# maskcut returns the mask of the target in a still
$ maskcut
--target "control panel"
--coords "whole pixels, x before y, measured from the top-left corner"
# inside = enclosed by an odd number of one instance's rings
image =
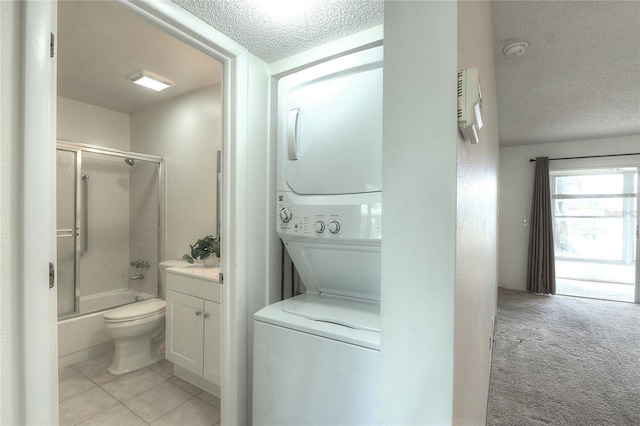
[[[381,193],[351,195],[347,197],[343,196],[302,196],[288,192],[277,192],[277,232],[285,242],[304,239],[323,240],[336,243],[379,244],[381,239],[381,220],[382,216]]]

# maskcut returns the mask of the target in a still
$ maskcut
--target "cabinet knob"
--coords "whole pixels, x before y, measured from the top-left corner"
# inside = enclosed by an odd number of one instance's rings
[[[204,316],[205,319],[209,317],[209,314],[207,313],[205,313]]]
[[[197,311],[195,312],[196,316],[199,316],[203,313],[201,311]]]

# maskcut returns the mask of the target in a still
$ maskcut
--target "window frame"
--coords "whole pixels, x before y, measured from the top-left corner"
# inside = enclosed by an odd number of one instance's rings
[[[618,265],[632,265],[636,264],[635,244],[637,221],[637,178],[640,168],[631,166],[607,167],[598,168],[554,170],[550,171],[550,179],[554,240],[557,240],[557,231],[556,220],[560,216],[556,216],[556,200],[607,198],[622,198],[622,217],[623,222],[622,239],[622,259],[616,260],[586,257],[569,257],[556,254],[556,260],[571,262],[582,262]],[[557,179],[563,177],[595,175],[603,174],[623,174],[623,193],[617,193],[557,194]],[[607,216],[561,216],[567,219],[605,219]],[[635,209],[635,217],[633,214]]]

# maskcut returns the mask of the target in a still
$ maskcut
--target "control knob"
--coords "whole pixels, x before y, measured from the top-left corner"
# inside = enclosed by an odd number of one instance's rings
[[[317,221],[315,224],[315,231],[318,233],[323,233],[325,229],[325,224],[321,221]]]
[[[340,230],[340,226],[339,222],[335,221],[333,221],[328,225],[330,233],[334,234],[338,233]]]
[[[280,218],[283,223],[289,223],[293,216],[291,212],[288,208],[285,207],[280,210]]]

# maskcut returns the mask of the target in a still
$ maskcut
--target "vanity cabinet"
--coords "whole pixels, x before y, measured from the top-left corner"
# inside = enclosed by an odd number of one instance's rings
[[[221,355],[220,347],[221,337],[220,296],[221,291],[217,276],[220,268],[206,268],[196,266],[192,267],[179,267],[167,269],[166,318],[166,337],[165,358],[174,363],[174,374],[219,396]]]

